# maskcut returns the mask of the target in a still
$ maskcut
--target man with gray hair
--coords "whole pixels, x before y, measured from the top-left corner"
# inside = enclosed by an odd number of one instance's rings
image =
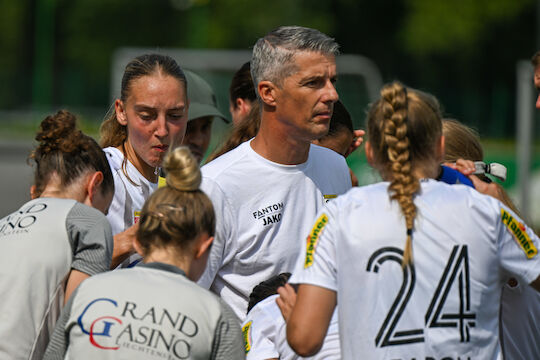
[[[328,132],[334,104],[339,98],[334,86],[336,78],[335,56],[338,52],[338,45],[334,40],[317,30],[295,26],[279,27],[256,42],[251,61],[253,79],[262,110],[260,128],[255,138],[214,160],[202,168],[203,178],[202,189],[211,199],[215,209],[217,221],[216,233],[205,271],[198,283],[216,292],[232,307],[241,319],[245,317],[249,295],[254,286],[276,274],[292,271],[300,252],[306,249],[305,241],[317,212],[326,202],[347,191],[352,185],[345,159],[331,150],[311,144],[312,140],[319,139]]]

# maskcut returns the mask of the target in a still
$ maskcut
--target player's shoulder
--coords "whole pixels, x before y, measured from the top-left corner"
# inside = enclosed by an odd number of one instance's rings
[[[458,184],[449,184],[431,179],[426,181],[422,181],[422,194],[426,201],[435,201],[441,204],[460,206],[472,207],[487,210],[489,209],[499,211],[501,204],[499,200],[491,196],[479,192],[475,189],[469,186]]]
[[[310,144],[309,157],[310,161],[325,162],[329,162],[341,165],[346,164],[345,158],[340,154],[328,148],[314,144]],[[328,165],[329,163],[325,164]]]
[[[234,171],[236,167],[241,167],[244,160],[248,157],[250,148],[249,141],[248,141],[241,144],[234,149],[220,156],[208,163],[201,167],[201,170],[203,177],[210,178],[216,178],[226,176],[229,174],[227,173]]]
[[[107,147],[102,149],[105,154],[107,159],[112,170],[115,171],[121,168],[124,158],[124,156],[120,150],[114,147]]]
[[[245,319],[244,324],[246,324],[250,322],[255,323],[260,326],[263,324],[269,327],[272,323],[275,326],[279,325],[280,322],[284,321],[280,310],[275,300],[280,296],[277,294],[268,297],[262,300],[258,303],[250,310]]]
[[[332,201],[327,205],[339,209],[352,206],[355,207],[361,206],[365,204],[373,204],[374,201],[378,202],[388,198],[388,182],[377,182],[379,183],[370,184],[352,188],[344,194],[337,197],[337,199]]]
[[[99,210],[95,208],[79,202],[75,201],[72,205],[69,216],[72,217],[82,217],[90,219],[94,219],[97,221],[107,221],[104,213]]]

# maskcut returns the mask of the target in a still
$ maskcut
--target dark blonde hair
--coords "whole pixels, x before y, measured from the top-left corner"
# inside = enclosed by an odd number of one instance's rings
[[[442,134],[441,111],[438,101],[432,96],[413,89],[407,88],[397,81],[384,86],[381,91],[381,98],[372,105],[368,113],[368,138],[372,147],[376,166],[383,176],[391,179],[389,190],[391,199],[397,201],[405,218],[406,226],[406,243],[403,258],[403,266],[412,262],[412,232],[417,211],[413,198],[420,188],[419,179],[414,176],[413,171],[436,159],[435,148]]]
[[[94,139],[77,129],[75,115],[65,110],[60,110],[54,115],[47,116],[41,123],[37,134],[35,138],[39,143],[29,157],[29,162],[33,160],[35,164],[34,176],[35,194],[39,197],[53,175],[58,176],[62,187],[68,186],[90,171],[99,171],[103,173],[103,179],[100,188],[102,194],[108,194],[114,192],[114,181],[110,167],[103,151]]]
[[[473,129],[460,123],[460,122],[454,119],[443,119],[443,134],[445,137],[445,161],[450,162],[454,162],[461,158],[463,159],[475,161],[482,161],[484,156],[478,133]]]
[[[237,106],[236,99],[240,98],[253,102],[257,99],[253,81],[251,76],[250,67],[250,62],[246,62],[237,70],[233,76],[229,89],[229,99],[235,109]]]
[[[181,68],[174,59],[168,56],[159,54],[146,54],[137,57],[132,60],[126,65],[121,84],[121,94],[120,98],[124,103],[131,93],[133,81],[142,77],[157,74],[162,74],[172,76],[182,83],[187,95],[187,83],[185,75]],[[100,127],[100,144],[103,148],[111,146],[116,147],[123,145],[126,140],[128,135],[126,126],[120,124],[117,120],[114,104]]]
[[[165,157],[163,167],[166,171],[166,186],[155,191],[145,203],[142,210],[137,233],[137,239],[142,248],[145,255],[155,248],[165,248],[171,246],[176,249],[186,250],[198,236],[206,232],[209,236],[213,236],[215,231],[215,215],[211,201],[199,188],[202,178],[198,163],[187,147],[181,146],[174,150]]]
[[[445,162],[454,162],[460,159],[475,161],[483,161],[484,156],[478,133],[473,129],[465,125],[454,119],[443,119],[443,134],[445,137]],[[519,211],[508,194],[499,184],[495,184],[499,195],[499,199],[519,216],[521,216]],[[477,176],[483,181],[492,181],[487,176],[482,174]]]

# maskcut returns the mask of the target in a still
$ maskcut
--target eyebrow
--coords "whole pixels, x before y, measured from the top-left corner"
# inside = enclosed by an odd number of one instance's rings
[[[156,110],[156,108],[148,105],[140,104],[135,104],[134,107],[137,111],[151,111]],[[183,106],[179,106],[167,109],[167,111],[173,111],[178,110],[182,111],[185,110],[185,105],[181,105]]]

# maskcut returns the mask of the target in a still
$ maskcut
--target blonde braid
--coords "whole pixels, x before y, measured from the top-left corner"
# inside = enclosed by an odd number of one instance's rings
[[[408,105],[406,88],[400,83],[395,82],[384,87],[381,92],[382,102],[383,128],[383,133],[382,142],[387,146],[387,155],[391,164],[390,169],[392,180],[389,186],[389,190],[392,200],[397,200],[405,217],[407,231],[406,243],[403,258],[403,266],[412,263],[412,232],[417,212],[416,205],[414,204],[413,197],[420,187],[419,180],[414,177],[412,173],[411,159],[409,148],[410,144],[407,132],[407,121]]]

